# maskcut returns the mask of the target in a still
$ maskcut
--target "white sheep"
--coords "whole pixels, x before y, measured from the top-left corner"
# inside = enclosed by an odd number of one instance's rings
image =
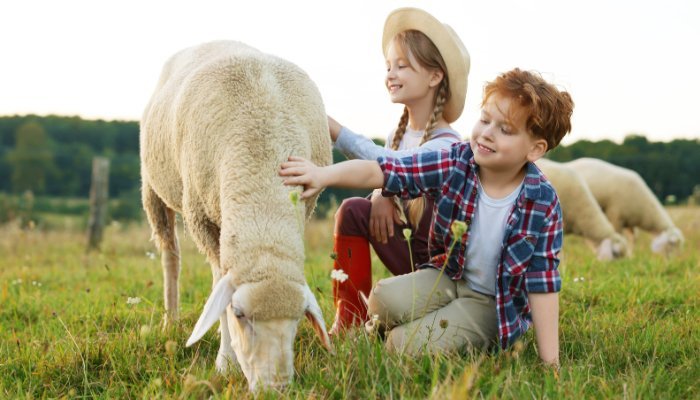
[[[621,235],[617,233],[599,206],[582,177],[573,169],[561,163],[546,159],[540,159],[536,163],[554,187],[560,200],[564,221],[564,231],[582,236],[591,242],[596,249],[598,260],[609,260],[624,257],[628,251],[627,240]]]
[[[328,349],[330,345],[321,310],[304,277],[303,225],[315,206],[315,198],[297,205],[290,200],[292,189],[283,185],[278,175],[279,165],[291,155],[302,155],[324,165],[332,162],[326,115],[319,91],[307,75],[292,63],[264,53],[239,42],[219,41],[184,49],[168,60],[141,122],[140,147],[143,203],[156,243],[162,253],[166,321],[177,319],[179,258],[175,213],[179,212],[189,233],[212,267],[214,287],[187,345],[197,342],[216,321],[220,320],[221,341],[216,363],[219,372],[227,373],[229,364],[238,361],[252,390],[259,384],[275,387],[284,386],[291,380],[293,372],[293,342],[299,321],[305,313]]]
[[[652,252],[667,254],[679,248],[684,241],[683,234],[674,224],[664,208],[639,174],[632,170],[615,165],[602,160],[591,158],[581,158],[565,163],[570,167],[579,172],[588,185],[592,193],[614,227],[619,232],[626,232],[631,241],[634,237],[633,232],[635,227],[650,232],[656,235],[651,244]]]

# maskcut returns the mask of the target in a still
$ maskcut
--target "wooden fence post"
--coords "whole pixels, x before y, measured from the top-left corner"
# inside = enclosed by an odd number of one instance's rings
[[[108,203],[109,173],[109,159],[102,157],[94,157],[92,167],[92,179],[90,193],[90,215],[88,225],[88,242],[87,251],[99,248],[107,214]]]

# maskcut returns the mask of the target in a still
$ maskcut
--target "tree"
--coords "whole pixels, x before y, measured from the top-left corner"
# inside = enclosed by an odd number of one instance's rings
[[[19,126],[16,132],[16,144],[14,149],[10,151],[7,157],[12,169],[11,179],[13,191],[17,193],[23,192],[29,190],[35,193],[42,193],[46,186],[46,179],[48,175],[52,174],[54,169],[53,155],[48,137],[42,125],[35,121],[29,121]]]

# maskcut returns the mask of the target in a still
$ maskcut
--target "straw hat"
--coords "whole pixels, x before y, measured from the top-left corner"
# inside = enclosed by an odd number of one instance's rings
[[[470,67],[470,57],[463,43],[451,27],[442,23],[430,14],[420,9],[414,8],[400,8],[391,12],[387,18],[385,23],[382,41],[382,45],[385,56],[392,39],[400,32],[408,30],[417,30],[426,35],[435,45],[444,59],[446,66],[451,96],[444,106],[443,116],[448,123],[453,122],[458,119],[464,108],[467,86],[467,80]]]

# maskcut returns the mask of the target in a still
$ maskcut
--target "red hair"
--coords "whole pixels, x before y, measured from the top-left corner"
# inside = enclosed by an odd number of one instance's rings
[[[536,137],[544,139],[547,143],[547,150],[555,148],[560,142],[566,133],[571,131],[571,120],[574,104],[568,92],[559,90],[553,85],[544,80],[540,74],[516,68],[510,71],[501,74],[493,81],[489,82],[485,85],[482,106],[486,104],[487,100],[494,94],[510,98],[519,107],[511,107],[511,114],[509,118],[524,118],[527,130]]]

